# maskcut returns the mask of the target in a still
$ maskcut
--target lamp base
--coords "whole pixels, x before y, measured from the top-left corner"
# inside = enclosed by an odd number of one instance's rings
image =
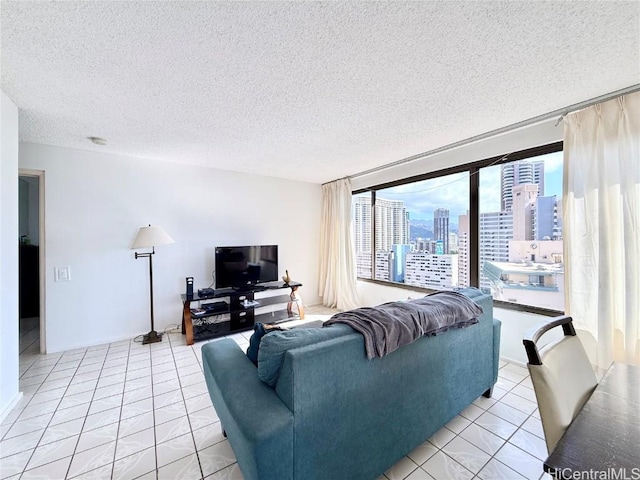
[[[154,330],[153,330],[148,333],[149,334],[143,335],[142,345],[143,343],[143,345],[147,344],[161,342],[162,340],[162,333],[159,333]]]

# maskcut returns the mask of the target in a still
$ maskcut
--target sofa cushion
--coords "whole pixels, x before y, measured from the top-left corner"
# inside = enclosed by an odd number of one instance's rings
[[[275,386],[279,378],[281,369],[285,354],[288,350],[332,339],[346,334],[353,333],[352,329],[348,327],[344,328],[335,328],[344,326],[336,325],[335,327],[319,328],[305,328],[301,327],[289,330],[279,331],[271,333],[262,337],[258,354],[258,377],[264,382],[271,386]]]
[[[254,365],[258,366],[258,355],[261,342],[262,339],[266,334],[277,331],[281,331],[282,329],[278,327],[266,326],[259,322],[254,325],[254,332],[250,338],[250,342],[246,352],[248,358],[251,360]]]

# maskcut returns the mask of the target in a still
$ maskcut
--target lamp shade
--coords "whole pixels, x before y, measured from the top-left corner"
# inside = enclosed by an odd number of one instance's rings
[[[130,249],[144,248],[175,243],[175,242],[161,227],[148,225],[147,227],[141,227]]]

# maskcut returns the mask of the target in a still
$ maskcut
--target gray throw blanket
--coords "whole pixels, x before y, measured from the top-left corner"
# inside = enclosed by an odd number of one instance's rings
[[[483,312],[482,308],[465,295],[452,291],[439,291],[420,299],[387,303],[374,307],[364,307],[336,314],[325,322],[323,326],[339,323],[347,324],[364,336],[367,356],[370,359],[376,356],[381,357],[426,335],[436,335],[452,328],[459,328],[478,323],[477,317]]]

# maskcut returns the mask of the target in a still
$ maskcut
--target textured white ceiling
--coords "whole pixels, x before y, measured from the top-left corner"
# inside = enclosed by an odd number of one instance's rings
[[[318,183],[335,179],[449,144],[635,84],[640,83],[640,1],[477,2],[229,2],[1,1],[2,89],[20,108],[20,137],[22,141],[108,152],[283,177]],[[87,141],[88,136],[105,137],[109,145],[100,148]]]

